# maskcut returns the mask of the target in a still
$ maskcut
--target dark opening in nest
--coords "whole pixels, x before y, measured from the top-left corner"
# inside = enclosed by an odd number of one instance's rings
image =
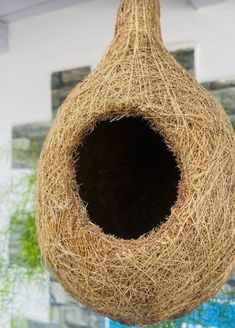
[[[114,235],[121,238],[128,239],[137,238],[153,229],[165,221],[177,197],[177,188],[180,176],[175,157],[169,150],[160,134],[154,132],[148,125],[146,121],[139,118],[124,118],[115,122],[105,121],[99,123],[93,131],[83,141],[83,145],[78,149],[79,157],[76,166],[76,176],[77,182],[80,187],[79,193],[84,202],[88,203],[87,209],[91,221],[101,227],[105,233]]]

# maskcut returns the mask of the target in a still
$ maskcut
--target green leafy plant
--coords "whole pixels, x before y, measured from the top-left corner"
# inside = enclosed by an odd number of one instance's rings
[[[8,216],[9,220],[1,230],[0,235],[0,239],[1,245],[5,245],[0,255],[0,317],[6,313],[10,313],[14,301],[15,295],[20,285],[27,284],[32,281],[35,284],[40,285],[45,282],[45,276],[43,273],[40,257],[40,253],[36,235],[35,214],[35,191],[36,179],[35,174],[26,174],[15,182],[11,183],[6,187],[1,189],[2,200],[6,211],[4,221]],[[7,249],[9,249],[9,253],[7,255]]]
[[[35,190],[36,179],[35,175],[29,175],[24,183],[25,186],[22,194],[16,205],[16,207],[12,213],[10,219],[10,264],[18,266],[24,268],[27,276],[30,277],[42,272],[42,267],[40,257],[40,253],[36,235],[35,214],[34,198]]]
[[[29,328],[29,325],[27,321],[21,318],[15,318],[11,320],[10,324],[10,328]]]

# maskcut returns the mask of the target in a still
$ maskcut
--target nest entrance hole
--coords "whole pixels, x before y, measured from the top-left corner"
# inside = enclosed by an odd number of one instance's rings
[[[83,140],[83,144],[77,150],[78,159],[76,163],[76,178],[80,196],[87,205],[88,214],[91,221],[101,227],[106,234],[111,234],[124,239],[135,239],[157,227],[166,220],[177,198],[177,191],[180,175],[175,158],[166,145],[163,138],[149,127],[146,121],[140,118],[124,118],[118,121],[103,121]]]

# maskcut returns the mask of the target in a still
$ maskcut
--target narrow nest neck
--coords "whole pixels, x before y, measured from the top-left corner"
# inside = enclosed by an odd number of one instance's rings
[[[83,141],[83,145],[78,148],[75,155],[79,158],[76,163],[76,179],[79,186],[79,193],[83,201],[88,204],[87,208],[90,220],[102,228],[105,234],[111,234],[124,239],[136,239],[162,224],[167,218],[177,198],[177,191],[180,175],[175,158],[166,145],[163,138],[157,133],[150,129],[146,121],[139,118],[124,118],[118,121],[104,121],[98,124],[94,130]]]

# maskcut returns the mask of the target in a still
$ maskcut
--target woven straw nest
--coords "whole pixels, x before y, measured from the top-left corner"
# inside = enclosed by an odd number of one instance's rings
[[[74,88],[59,111],[42,150],[38,175],[37,204],[37,226],[41,251],[46,263],[54,273],[68,293],[92,310],[127,324],[145,325],[183,315],[214,295],[228,278],[235,260],[235,146],[233,131],[223,109],[173,58],[163,46],[160,32],[159,3],[153,0],[123,0],[120,6],[114,40],[99,65],[86,80]],[[177,164],[180,174],[175,200],[171,205],[167,217],[158,219],[147,209],[161,207],[161,202],[153,199],[146,203],[144,208],[135,203],[134,219],[130,224],[121,219],[132,205],[127,201],[126,208],[118,212],[122,230],[130,229],[126,236],[106,232],[93,218],[89,211],[89,203],[79,195],[85,183],[90,183],[98,165],[102,162],[98,157],[92,160],[92,152],[96,152],[96,145],[86,159],[87,166],[91,167],[87,177],[79,181],[79,167],[85,167],[81,162],[86,142],[100,126],[124,122],[128,123],[134,117],[148,122],[148,130],[155,135],[160,135]],[[131,229],[135,230],[146,211],[146,225],[152,228],[132,238]],[[105,215],[105,204],[100,214],[107,217],[103,224],[106,228],[111,224],[117,208],[108,205],[110,216]],[[104,201],[110,197],[97,188],[93,201],[101,197]],[[160,182],[160,196],[170,193],[176,179],[167,192]],[[128,137],[128,132],[118,132],[122,144],[126,144],[121,135]],[[146,144],[139,147],[144,158]],[[143,197],[148,197],[148,189],[145,184]],[[151,173],[158,172],[157,160]],[[102,141],[111,140],[108,131]],[[136,133],[133,139],[141,144]],[[148,182],[157,180],[144,176]],[[149,226],[148,212],[152,215]],[[99,207],[92,212],[99,212]],[[131,175],[135,169],[128,171]]]

